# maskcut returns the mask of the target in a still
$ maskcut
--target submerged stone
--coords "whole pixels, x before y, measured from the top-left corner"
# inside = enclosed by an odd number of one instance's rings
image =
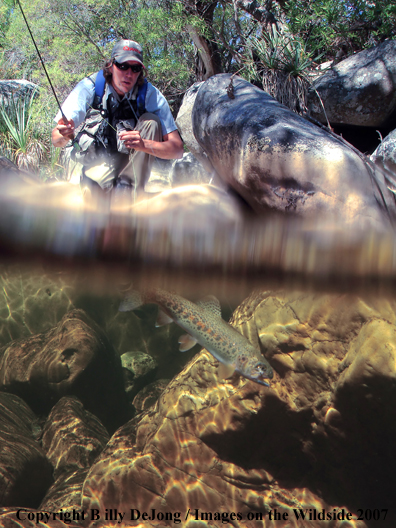
[[[85,410],[81,402],[75,397],[68,396],[60,399],[51,410],[44,427],[42,441],[42,446],[54,468],[55,479],[64,471],[88,469],[103,449],[109,439],[108,433],[96,416]]]
[[[76,395],[87,409],[99,417],[111,432],[132,415],[123,386],[121,363],[113,348],[100,328],[81,310],[72,310],[64,316],[56,326],[47,332],[13,342],[0,349],[0,389],[19,395],[37,412],[47,414],[58,400],[64,395]]]
[[[38,421],[31,409],[17,396],[0,392],[0,495],[0,507],[24,506],[33,508],[38,506],[47,490],[53,481],[51,465],[48,460],[36,437],[35,425]]]

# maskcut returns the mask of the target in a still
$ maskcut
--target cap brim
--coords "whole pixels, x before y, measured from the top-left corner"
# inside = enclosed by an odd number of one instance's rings
[[[123,62],[132,61],[136,62],[140,64],[145,68],[145,67],[142,61],[140,60],[135,56],[131,55],[126,52],[117,55],[114,57],[112,58],[118,62],[123,63]]]

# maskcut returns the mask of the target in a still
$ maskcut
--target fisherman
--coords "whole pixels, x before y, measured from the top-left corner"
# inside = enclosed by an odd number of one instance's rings
[[[107,193],[114,190],[131,195],[133,191],[141,195],[150,175],[154,156],[163,159],[177,159],[183,156],[183,145],[168,104],[161,92],[145,79],[145,70],[142,47],[136,42],[129,40],[121,40],[115,44],[111,54],[111,59],[105,63],[103,70],[102,85],[102,95],[97,93],[101,71],[80,81],[67,98],[62,107],[67,123],[61,116],[60,111],[54,120],[58,123],[52,131],[52,142],[55,147],[64,147],[71,139],[74,147],[72,157],[83,164],[81,183],[83,193]],[[80,131],[76,135],[76,129],[84,122]]]

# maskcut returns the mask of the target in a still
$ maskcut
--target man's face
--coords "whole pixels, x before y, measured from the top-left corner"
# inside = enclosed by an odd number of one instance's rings
[[[128,92],[134,87],[139,76],[140,72],[135,73],[129,68],[125,71],[120,70],[117,66],[113,63],[109,70],[112,72],[112,85],[118,95],[122,96]],[[136,61],[127,61],[122,64],[139,65],[141,64]]]

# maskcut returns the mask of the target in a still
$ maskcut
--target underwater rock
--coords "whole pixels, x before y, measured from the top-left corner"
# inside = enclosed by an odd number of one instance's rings
[[[363,155],[359,155],[337,138],[286,108],[266,93],[239,77],[233,78],[228,74],[221,74],[212,77],[202,84],[197,94],[192,115],[194,135],[207,154],[219,176],[244,198],[251,208],[258,213],[280,212],[298,216],[305,219],[333,221],[349,228],[375,227],[382,229],[390,226],[390,221],[395,215],[395,204],[381,174],[373,175],[374,165]]]
[[[7,158],[3,156],[0,156],[0,176],[3,177],[6,175],[8,176],[10,173],[14,174],[19,172],[18,168],[12,161]]]
[[[48,417],[43,430],[42,446],[54,468],[54,477],[58,478],[61,472],[89,468],[108,442],[109,436],[106,430],[96,416],[85,410],[81,402],[75,397],[68,396],[60,399],[53,407]]]
[[[81,310],[72,310],[64,316],[56,326],[47,332],[13,342],[0,349],[0,388],[5,391],[20,395],[37,413],[47,414],[55,403],[64,395],[75,395],[80,399],[86,409],[96,415],[111,433],[132,415],[123,386],[121,362],[102,330]]]
[[[154,405],[171,380],[167,379],[160,379],[147,385],[141,390],[138,393],[133,400],[133,404],[137,411],[141,412],[147,410]]]
[[[82,490],[84,481],[88,473],[88,469],[81,469],[79,470],[68,470],[64,471],[50,488],[46,494],[38,509],[44,511],[56,512],[61,510],[68,511],[75,509],[77,511],[81,511]]]
[[[130,400],[132,400],[139,390],[145,385],[146,385],[154,380],[158,365],[154,358],[148,354],[138,351],[133,351],[122,354],[121,358],[121,362],[123,369],[125,385],[125,389]]]
[[[53,483],[52,468],[37,440],[41,432],[36,417],[29,407],[17,396],[0,392],[0,507],[15,506],[22,505],[33,508],[38,506],[48,488]]]
[[[286,410],[288,416],[283,416],[284,426],[290,427],[293,416],[305,416],[306,422],[299,418],[294,428],[301,450],[299,461],[303,464],[306,482],[330,502],[345,504],[356,511],[364,503],[367,507],[388,508],[394,526],[396,512],[393,506],[392,491],[396,484],[396,468],[391,452],[396,438],[395,415],[396,401],[396,304],[392,299],[349,295],[267,292],[252,295],[245,308],[234,314],[234,321],[245,335],[255,335],[270,362],[278,374],[272,385],[273,394]],[[268,446],[271,462],[267,467],[276,477],[286,471],[279,446]],[[297,471],[298,464],[290,463],[288,470]],[[289,474],[289,478],[296,478],[297,474]]]
[[[338,63],[315,81],[309,93],[309,100],[308,104],[310,113],[313,117],[325,124],[327,123],[322,106],[315,91],[316,90],[321,98],[326,111],[327,117],[331,124],[345,124],[375,127],[390,126],[396,117],[396,41],[388,40],[378,45],[359,52]]]

